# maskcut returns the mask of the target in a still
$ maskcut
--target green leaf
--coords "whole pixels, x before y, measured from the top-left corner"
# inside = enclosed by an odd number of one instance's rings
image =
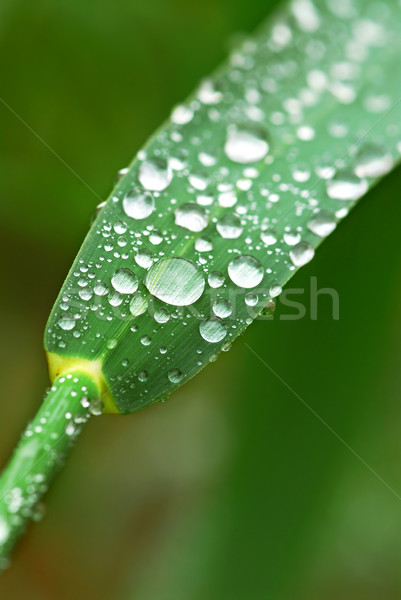
[[[232,54],[227,64],[206,80],[186,102],[173,110],[170,121],[154,136],[123,173],[106,204],[101,209],[68,276],[48,322],[45,338],[52,378],[76,367],[93,374],[103,389],[106,412],[130,413],[166,396],[192,376],[232,342],[272,301],[295,271],[313,258],[314,250],[365,193],[400,159],[399,137],[401,73],[399,67],[400,45],[399,9],[394,1],[383,7],[372,0],[356,3],[355,8],[341,2],[315,5],[308,0],[294,0]],[[338,248],[339,260],[346,259]]]

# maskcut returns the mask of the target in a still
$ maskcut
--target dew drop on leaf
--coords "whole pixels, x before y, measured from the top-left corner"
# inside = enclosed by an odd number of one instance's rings
[[[336,225],[336,220],[335,216],[331,213],[327,211],[321,211],[309,221],[307,225],[308,229],[320,237],[325,237],[329,235],[335,229]]]
[[[138,179],[141,184],[146,190],[159,191],[166,189],[171,182],[172,178],[172,169],[164,159],[154,158],[153,159],[145,160],[139,168]]]
[[[260,262],[252,256],[248,255],[242,255],[237,257],[230,262],[228,268],[228,274],[233,283],[242,288],[252,288],[258,285],[263,280],[263,268]]]
[[[200,333],[203,339],[208,342],[213,343],[217,343],[224,339],[227,333],[227,330],[225,325],[219,318],[215,317],[210,318],[201,322],[199,328]]]
[[[121,268],[116,271],[112,277],[111,282],[114,289],[121,294],[132,294],[137,290],[138,286],[138,279],[136,275],[132,270],[125,268]]]
[[[266,138],[261,131],[255,130],[251,128],[240,128],[236,126],[230,126],[228,130],[225,146],[225,152],[228,158],[234,162],[244,164],[256,162],[264,158],[268,152],[269,146]]]
[[[357,154],[355,160],[355,173],[360,177],[379,177],[389,172],[393,166],[393,160],[391,154],[383,147],[373,144],[367,144],[361,148]]]
[[[216,227],[218,231],[222,238],[229,239],[236,239],[241,235],[243,231],[243,227],[240,219],[237,215],[233,214],[226,214],[221,217],[217,223]]]
[[[326,182],[326,187],[328,196],[333,199],[348,201],[356,200],[362,196],[367,191],[368,187],[366,179],[360,177],[354,173],[348,170],[339,170],[334,174],[333,178]]]
[[[200,298],[204,290],[205,284],[204,276],[193,262],[183,258],[177,257],[167,257],[161,259],[153,264],[146,275],[145,284],[150,293],[155,297],[168,304],[175,306],[185,306],[190,305]]]
[[[154,197],[148,192],[144,192],[137,189],[133,189],[126,194],[123,200],[123,208],[127,216],[137,220],[148,218],[155,208]]]
[[[300,267],[306,264],[311,261],[314,256],[314,249],[309,243],[305,242],[300,242],[291,249],[289,253],[291,261],[296,267]]]

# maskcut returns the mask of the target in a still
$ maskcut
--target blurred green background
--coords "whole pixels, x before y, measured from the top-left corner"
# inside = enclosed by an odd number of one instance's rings
[[[401,174],[398,169],[369,194],[317,253],[316,259],[293,278],[292,287],[309,289],[310,276],[317,277],[319,287],[333,287],[340,296],[340,320],[332,320],[330,301],[320,298],[318,320],[280,321],[280,303],[273,321],[256,321],[226,354],[177,392],[168,402],[131,416],[93,419],[46,500],[48,515],[32,527],[16,551],[13,566],[0,579],[0,596],[5,599],[52,600],[97,598],[103,600],[338,600],[392,600],[401,596],[401,500],[322,424],[282,382],[248,349],[247,344],[291,386],[299,396],[331,426],[396,493],[401,495],[401,412],[400,265]],[[277,2],[206,0],[200,5],[182,0],[150,0],[146,3],[105,0],[99,4],[83,0],[3,0],[0,6],[1,97],[102,198],[108,195],[117,169],[122,168],[169,113],[224,56],[237,33],[251,31]],[[25,423],[35,413],[48,382],[41,337],[51,305],[82,240],[98,200],[6,106],[0,103],[0,245],[2,292],[0,296],[1,374],[0,465],[4,464]]]

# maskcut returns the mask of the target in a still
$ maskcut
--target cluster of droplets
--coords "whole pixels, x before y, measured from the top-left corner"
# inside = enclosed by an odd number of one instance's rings
[[[97,219],[98,256],[91,264],[83,260],[74,274],[79,290],[76,306],[70,300],[75,295],[66,288],[58,315],[58,328],[85,341],[86,314],[94,314],[113,332],[115,317],[130,323],[130,332],[137,334],[149,360],[164,357],[168,381],[176,383],[188,375],[183,366],[171,365],[164,332],[171,330],[172,342],[196,319],[197,337],[205,342],[198,364],[205,361],[213,344],[227,344],[249,321],[250,316],[275,299],[294,270],[312,261],[316,245],[331,233],[356,202],[368,190],[371,180],[388,172],[401,148],[395,141],[400,134],[394,114],[386,116],[394,98],[372,82],[372,89],[364,92],[360,130],[366,132],[356,144],[352,124],[354,105],[367,69],[372,69],[376,49],[384,47],[383,24],[345,12],[344,3],[330,3],[330,36],[321,36],[322,11],[312,0],[292,0],[289,18],[284,16],[260,34],[262,39],[248,40],[230,56],[230,68],[214,78],[202,81],[193,98],[173,109],[170,123],[138,156],[132,168],[122,170],[120,184]],[[325,102],[334,109],[327,122],[315,129],[316,113]],[[141,315],[148,314],[154,319],[146,334],[141,335]],[[119,350],[119,336],[113,333],[107,341],[108,350]],[[137,371],[138,381],[149,384],[150,368]],[[234,289],[242,303],[239,311],[229,294]],[[90,342],[97,350],[103,341],[102,332]],[[132,364],[131,357],[123,357],[120,364]],[[157,344],[158,332],[162,331],[163,343]],[[378,124],[370,131],[372,115]],[[375,62],[376,74],[380,74],[381,65]],[[212,298],[206,309],[206,294]]]

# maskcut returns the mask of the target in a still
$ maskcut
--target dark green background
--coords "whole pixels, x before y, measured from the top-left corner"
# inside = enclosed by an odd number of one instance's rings
[[[364,459],[395,492],[401,495],[400,321],[401,179],[399,169],[373,190],[319,250],[315,259],[292,279],[292,287],[309,289],[310,276],[317,276],[319,287],[333,287],[340,296],[340,319],[333,322],[329,300],[320,298],[318,320],[282,321],[280,305],[273,321],[257,322],[219,359],[169,400],[130,417],[107,417],[92,420],[47,499],[48,515],[40,524],[35,524],[17,550],[12,568],[1,578],[0,596],[7,599],[209,600],[393,600],[401,595],[401,501],[250,351],[249,346]],[[116,171],[125,165],[164,118],[225,55],[237,32],[251,31],[273,6],[260,1],[206,0],[198,5],[182,0],[151,0],[144,2],[70,0],[48,1],[3,0],[0,7],[1,98],[102,198],[109,193]],[[0,463],[5,463],[19,433],[40,402],[47,378],[41,338],[48,313],[87,228],[98,199],[0,102],[0,248],[1,263],[0,328],[1,332]],[[309,294],[302,296],[309,316]]]

